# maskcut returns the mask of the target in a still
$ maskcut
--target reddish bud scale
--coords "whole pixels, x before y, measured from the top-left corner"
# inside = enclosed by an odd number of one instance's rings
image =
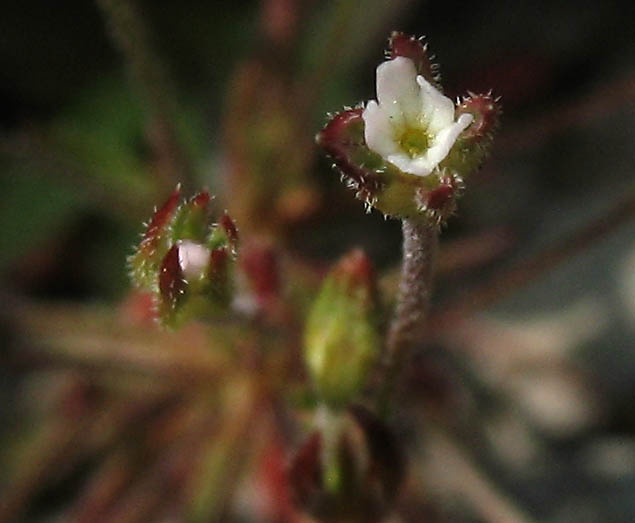
[[[176,308],[187,287],[187,283],[184,279],[179,260],[179,249],[178,245],[173,245],[168,251],[161,264],[159,276],[159,287],[162,303],[172,310]]]
[[[437,71],[437,66],[431,62],[426,47],[421,40],[409,35],[399,32],[393,32],[389,39],[389,50],[388,54],[391,60],[397,57],[403,57],[411,59],[414,64],[418,74],[422,76],[440,90],[441,88]]]
[[[319,133],[316,138],[317,143],[329,154],[338,168],[366,191],[370,193],[379,188],[380,184],[375,173],[354,161],[354,155],[356,151],[368,151],[363,135],[364,123],[362,116],[363,108],[357,108],[343,111],[335,115]]]

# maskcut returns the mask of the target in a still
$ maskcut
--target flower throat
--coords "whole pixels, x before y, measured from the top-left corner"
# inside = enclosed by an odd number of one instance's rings
[[[430,141],[428,133],[422,129],[408,127],[401,135],[398,142],[402,150],[408,154],[412,158],[422,155],[429,147]]]

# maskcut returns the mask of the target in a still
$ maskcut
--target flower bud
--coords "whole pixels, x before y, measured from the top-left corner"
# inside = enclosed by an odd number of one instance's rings
[[[377,356],[380,344],[375,315],[376,301],[376,288],[374,273],[369,260],[361,250],[356,250],[344,257],[327,276],[308,316],[305,333],[305,360],[318,394],[322,400],[330,406],[336,408],[344,406],[358,394],[364,385],[368,373]]]
[[[208,209],[211,197],[205,190],[179,206],[180,192],[178,188],[162,207],[156,211],[136,252],[129,259],[132,278],[137,287],[153,292],[160,322],[167,326],[178,326],[188,319],[205,316],[227,308],[231,300],[231,268],[237,243],[237,230],[231,218],[225,213],[217,223],[211,223]]]

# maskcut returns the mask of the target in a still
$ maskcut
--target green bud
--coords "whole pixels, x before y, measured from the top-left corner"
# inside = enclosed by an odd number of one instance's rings
[[[320,398],[330,406],[336,408],[344,406],[358,394],[364,385],[367,375],[379,352],[380,340],[375,318],[376,294],[374,274],[370,261],[361,250],[356,250],[343,258],[328,275],[312,308],[308,317],[305,333],[305,359],[310,373]]]

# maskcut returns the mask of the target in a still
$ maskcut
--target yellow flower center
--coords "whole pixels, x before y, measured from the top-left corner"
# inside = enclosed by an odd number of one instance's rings
[[[404,130],[399,139],[398,142],[402,150],[408,154],[412,159],[424,153],[429,148],[430,138],[428,134],[425,130],[418,128],[413,128],[409,127]]]

